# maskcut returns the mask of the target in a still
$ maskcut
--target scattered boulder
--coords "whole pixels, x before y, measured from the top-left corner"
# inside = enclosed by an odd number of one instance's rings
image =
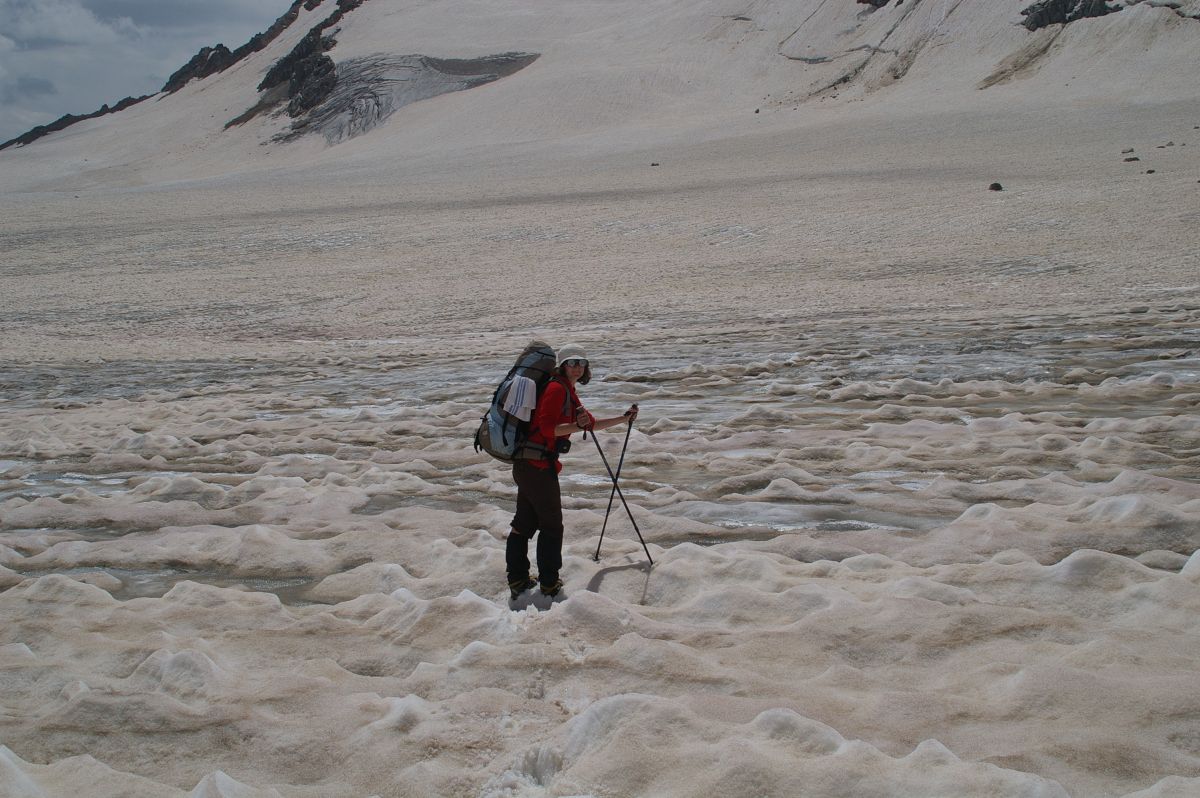
[[[874,8],[880,8],[888,4],[889,0],[857,0],[859,4],[864,4],[872,6]]]
[[[1003,186],[997,182],[993,182],[988,187],[990,191],[1003,191]]]
[[[1129,148],[1122,150],[1122,154],[1130,154],[1134,152],[1134,148]]]
[[[1148,174],[1154,174],[1156,170],[1152,169],[1148,169],[1145,173]]]
[[[1126,162],[1135,162],[1140,161],[1140,158],[1136,156],[1131,156],[1133,157],[1127,157],[1123,160]]]

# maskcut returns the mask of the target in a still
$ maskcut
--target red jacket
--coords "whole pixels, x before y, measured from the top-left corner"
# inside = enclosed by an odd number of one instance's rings
[[[566,440],[569,436],[554,436],[554,430],[559,424],[576,423],[577,411],[582,410],[582,405],[574,389],[566,381],[555,378],[548,383],[537,403],[531,422],[529,441],[544,446],[554,452],[557,439]],[[530,460],[531,465],[540,468],[549,468],[551,460]],[[557,472],[561,472],[562,465],[556,458],[554,462]]]

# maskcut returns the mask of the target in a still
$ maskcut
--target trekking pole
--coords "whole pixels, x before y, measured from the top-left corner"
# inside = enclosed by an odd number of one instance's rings
[[[610,478],[613,482],[613,486],[616,493],[620,498],[630,520],[646,553],[649,564],[653,566],[653,562],[647,546],[642,536],[630,509],[601,447],[593,431],[592,437]]]
[[[633,424],[633,419],[631,418],[628,424],[614,480],[614,486],[610,493],[604,521],[601,534],[593,560],[599,562],[600,550],[616,492],[616,480],[619,480],[628,443]],[[637,406],[633,405],[635,412]]]

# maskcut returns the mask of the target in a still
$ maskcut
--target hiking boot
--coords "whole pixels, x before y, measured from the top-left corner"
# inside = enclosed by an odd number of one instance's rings
[[[557,579],[553,584],[542,584],[540,588],[543,595],[550,597],[556,596],[562,589],[564,585],[561,579]]]
[[[522,593],[535,587],[538,583],[532,578],[528,576],[514,580],[510,580],[509,584],[511,600],[516,600]]]

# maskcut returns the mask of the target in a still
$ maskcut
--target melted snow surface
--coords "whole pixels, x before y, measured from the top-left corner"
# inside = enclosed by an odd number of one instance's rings
[[[205,790],[192,795],[530,794],[703,795],[714,783],[734,795],[1120,795],[1195,769],[1197,614],[1200,604],[1197,546],[1200,375],[1192,358],[1163,356],[1192,344],[1198,311],[1171,304],[1140,313],[1104,311],[1077,318],[947,319],[910,337],[896,321],[805,321],[722,336],[676,326],[666,341],[649,334],[583,392],[594,408],[644,407],[624,468],[624,487],[656,564],[651,568],[618,504],[597,563],[592,560],[609,495],[593,444],[577,441],[566,462],[566,601],[507,607],[502,545],[514,491],[503,466],[475,456],[468,444],[499,358],[402,365],[365,358],[323,363],[105,364],[113,388],[94,384],[94,367],[13,368],[2,427],[5,455],[0,483],[4,698],[8,770],[49,790],[81,780],[115,784],[113,795],[136,794],[137,782],[105,768]],[[265,790],[236,792],[220,769]],[[614,463],[624,436],[607,434],[602,441]],[[679,339],[703,343],[703,356],[680,350]]]

